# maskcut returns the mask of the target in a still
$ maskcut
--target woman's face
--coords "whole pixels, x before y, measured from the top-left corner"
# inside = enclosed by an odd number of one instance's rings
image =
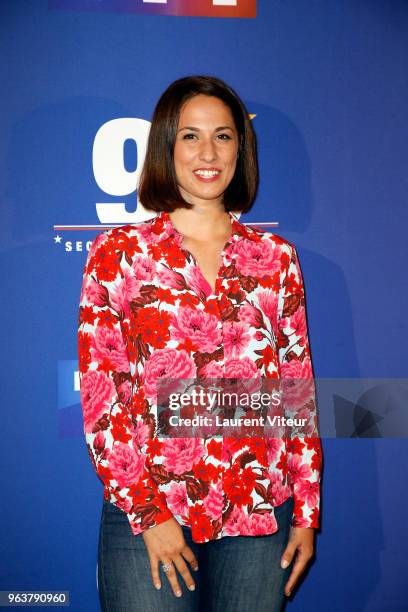
[[[222,203],[222,195],[228,186],[234,175],[238,150],[238,135],[231,111],[221,99],[200,94],[189,99],[181,109],[174,151],[174,161],[177,180],[180,192],[184,199],[190,203],[204,205],[209,202]]]

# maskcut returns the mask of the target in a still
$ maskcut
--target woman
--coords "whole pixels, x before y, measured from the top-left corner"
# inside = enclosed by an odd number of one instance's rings
[[[258,180],[255,137],[246,109],[237,94],[219,78],[198,76],[178,79],[162,95],[154,112],[138,195],[145,208],[158,213],[150,220],[105,231],[94,240],[86,263],[80,301],[79,338],[79,364],[85,436],[90,456],[104,487],[98,562],[98,587],[103,611],[194,610],[279,610],[313,555],[314,529],[318,527],[321,449],[318,437],[275,438],[254,436],[166,437],[157,436],[157,382],[161,377],[177,379],[298,379],[313,381],[301,274],[295,247],[283,238],[240,223],[232,211],[247,212],[254,201]],[[316,431],[314,418],[310,431]]]

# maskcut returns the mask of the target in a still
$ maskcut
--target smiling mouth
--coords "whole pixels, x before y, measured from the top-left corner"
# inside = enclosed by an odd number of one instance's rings
[[[220,170],[204,170],[199,170],[193,171],[193,173],[199,180],[210,181],[217,179],[221,172]]]

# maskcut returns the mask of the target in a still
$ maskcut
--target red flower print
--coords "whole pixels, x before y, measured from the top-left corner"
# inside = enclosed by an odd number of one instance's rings
[[[224,477],[223,483],[225,492],[229,500],[234,504],[240,506],[251,503],[252,499],[251,494],[257,476],[249,469],[239,470],[238,474],[230,472],[226,475]]]
[[[205,515],[204,508],[196,504],[194,508],[190,509],[190,518],[192,521],[191,530],[192,528],[192,537],[198,538],[198,541],[202,541],[206,539],[209,539],[213,531],[213,528],[210,519]]]
[[[163,348],[169,338],[169,327],[170,317],[167,313],[158,311],[152,307],[145,307],[137,310],[134,319],[132,332],[136,335],[140,334],[144,342],[148,343],[155,348]]]
[[[91,337],[89,334],[78,331],[78,352],[79,368],[81,372],[86,372],[91,362],[90,348],[91,344]]]
[[[209,455],[219,460],[221,459],[222,443],[212,439],[207,445],[207,450]]]
[[[100,281],[111,281],[115,279],[118,271],[119,258],[117,253],[104,241],[97,249],[91,261],[91,269],[93,268],[97,276]]]

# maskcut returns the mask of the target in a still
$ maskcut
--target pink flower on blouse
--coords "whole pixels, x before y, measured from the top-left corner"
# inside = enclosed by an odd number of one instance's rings
[[[93,303],[98,307],[106,306],[108,299],[108,293],[105,287],[94,281],[92,277],[88,277],[88,281],[85,285],[85,282],[81,291],[81,299],[86,298],[88,302]]]
[[[289,317],[285,317],[281,319],[280,325],[282,329],[290,328],[298,336],[303,336],[307,333],[305,309],[303,305],[299,305],[296,311]]]
[[[299,429],[303,435],[314,437],[318,437],[318,429],[317,418],[315,414],[315,403],[311,404],[308,404],[297,410],[293,416],[293,418],[300,419],[305,419],[304,425],[299,426]]]
[[[253,360],[252,360],[247,356],[243,356],[245,357],[234,359],[230,359],[226,361],[225,368],[225,376],[228,378],[255,378],[260,377],[260,372]]]
[[[288,458],[288,470],[290,479],[292,483],[297,482],[301,479],[307,479],[311,477],[312,473],[310,465],[302,462],[302,456],[295,454],[291,454]]]
[[[114,446],[113,449],[109,455],[109,468],[112,475],[120,487],[128,487],[139,480],[144,468],[145,460],[145,456],[141,453],[132,448],[127,444],[120,442]]]
[[[211,486],[208,494],[205,498],[203,502],[203,506],[205,507],[207,513],[211,518],[215,520],[221,517],[224,502],[221,481],[218,481],[215,487]]]
[[[209,285],[198,267],[194,267],[196,268],[191,269],[186,276],[188,284],[193,291],[198,295],[206,296],[209,291]]]
[[[114,288],[111,293],[111,303],[116,312],[122,313],[128,318],[130,311],[130,302],[134,299],[140,296],[140,283],[127,269],[124,273],[124,277]]]
[[[224,329],[224,353],[226,357],[237,357],[242,353],[250,341],[251,336],[246,329],[248,328],[241,323],[232,321],[233,322],[226,322]]]
[[[268,463],[270,464],[276,461],[278,457],[283,449],[284,445],[284,441],[280,438],[276,438],[267,437],[265,440],[265,447],[266,445]]]
[[[129,363],[122,334],[116,329],[112,329],[102,326],[97,328],[92,339],[93,345],[93,357],[97,362],[102,363],[106,360],[115,371],[125,372],[129,372]]]
[[[251,535],[249,536],[270,534],[276,531],[278,527],[276,519],[274,515],[268,514],[263,514],[253,513],[249,515],[248,519],[245,523],[244,529],[242,535]]]
[[[109,407],[109,403],[114,396],[116,390],[112,380],[107,377],[103,372],[92,370],[85,373],[83,377],[80,389],[80,397],[83,408],[84,420],[84,428],[85,432],[92,432],[97,421],[102,417],[104,413]]]
[[[202,351],[210,353],[214,351],[221,342],[221,333],[217,326],[217,318],[213,315],[188,307],[179,309],[177,316],[172,316],[172,327],[170,331],[172,339],[177,340],[182,343],[188,339]]]
[[[282,504],[292,493],[291,489],[289,485],[283,483],[280,475],[273,469],[268,470],[268,475],[272,488],[272,493],[273,501],[274,505],[278,506]]]
[[[161,286],[166,286],[176,290],[182,290],[186,288],[186,281],[182,275],[164,266],[163,269],[158,270],[158,276]]]
[[[133,435],[134,448],[144,449],[143,448],[150,436],[149,427],[140,420],[138,420],[134,426]]]
[[[179,515],[186,516],[188,515],[188,503],[185,483],[173,483],[169,489],[167,496],[167,501],[173,512]]]
[[[300,498],[305,501],[308,505],[313,506],[318,505],[319,499],[319,483],[315,482],[312,482],[305,480],[299,483],[297,487],[297,493]]]
[[[156,270],[156,263],[153,259],[149,257],[145,257],[136,255],[132,263],[132,267],[134,271],[137,280],[152,281],[154,277]]]
[[[312,372],[310,359],[307,357],[302,361],[297,359],[293,359],[287,362],[281,363],[281,373],[284,378],[299,379],[304,379],[312,377]]]
[[[308,405],[309,402],[314,399],[315,395],[314,379],[312,377],[311,363],[309,358],[305,357],[303,361],[293,359],[281,365],[281,372],[282,376],[281,383],[281,390],[282,394],[281,398],[282,404],[282,408],[285,413],[289,411],[298,411]],[[314,410],[314,404],[309,407]]]
[[[258,299],[261,308],[265,313],[268,317],[274,329],[278,328],[277,327],[277,323],[278,301],[278,296],[272,291],[268,291],[260,294]]]
[[[244,276],[249,276],[260,277],[264,275],[270,276],[280,269],[280,260],[281,250],[280,246],[274,245],[269,241],[259,242],[259,243],[248,240],[243,240],[235,244],[234,250],[236,257],[236,265]]]
[[[205,454],[205,448],[202,440],[191,438],[175,438],[164,440],[162,446],[162,455],[164,459],[163,465],[167,470],[176,474],[182,474],[183,472],[190,471],[195,463]]]
[[[248,530],[249,517],[244,513],[240,507],[236,506],[235,505],[227,521],[223,526],[226,535],[233,536],[237,535],[242,534]]]
[[[145,224],[139,224],[138,231],[142,239],[148,244],[152,244],[154,245],[158,243],[162,237],[154,229],[149,223]]]
[[[146,362],[143,374],[145,395],[150,398],[156,397],[157,389],[156,380],[161,377],[166,378],[177,379],[194,378],[196,373],[196,367],[194,361],[185,350],[167,349],[159,349],[155,350]],[[170,388],[169,384],[169,391],[173,391]]]
[[[201,377],[212,378],[222,378],[223,374],[223,370],[222,365],[213,361],[211,361],[201,368],[199,373]]]
[[[256,328],[262,326],[263,320],[262,314],[258,309],[248,302],[245,302],[241,307],[238,314],[240,321],[248,325]]]

